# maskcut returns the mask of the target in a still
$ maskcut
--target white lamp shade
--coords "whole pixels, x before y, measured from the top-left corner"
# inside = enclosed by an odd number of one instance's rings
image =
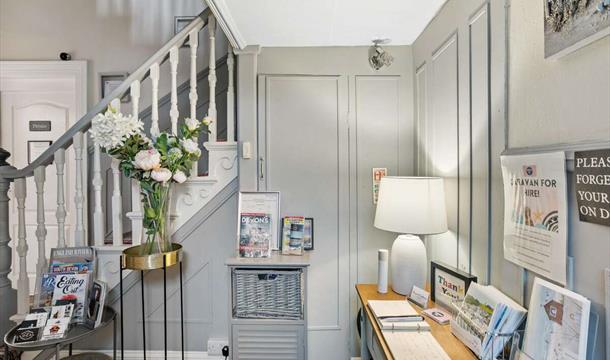
[[[421,235],[442,233],[447,231],[447,221],[443,180],[436,177],[382,177],[380,184],[374,227],[384,230],[404,234],[416,234]]]

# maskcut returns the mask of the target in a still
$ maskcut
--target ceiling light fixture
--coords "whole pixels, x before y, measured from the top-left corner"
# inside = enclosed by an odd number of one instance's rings
[[[391,39],[374,39],[373,44],[369,50],[369,62],[372,68],[376,70],[380,70],[384,66],[389,67],[392,63],[394,59],[392,55],[381,46],[389,43]]]

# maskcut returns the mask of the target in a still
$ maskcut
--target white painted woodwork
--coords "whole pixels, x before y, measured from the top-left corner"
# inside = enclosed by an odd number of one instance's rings
[[[190,114],[190,118],[196,118],[196,110],[198,97],[197,90],[197,59],[198,37],[199,32],[200,28],[192,30],[189,34],[189,41],[188,41],[190,52],[190,87],[189,94]]]
[[[34,173],[34,178],[36,186],[37,202],[36,212],[37,214],[37,221],[36,236],[38,244],[38,256],[36,270],[36,285],[40,278],[41,274],[47,270],[48,263],[46,257],[45,241],[46,243],[47,230],[45,226],[45,210],[44,201],[45,195],[44,190],[44,186],[46,178],[46,167],[37,167]]]
[[[26,193],[26,178],[20,178],[15,180],[15,197],[17,201],[18,224],[17,243],[17,251],[19,258],[19,273],[17,291],[18,315],[21,316],[29,311],[30,282],[28,277],[27,268],[27,259],[28,247],[26,235],[25,205]]]
[[[111,165],[113,180],[112,209],[112,231],[113,245],[118,246],[123,245],[123,221],[122,210],[121,187],[121,172],[119,168],[120,160],[112,157]]]
[[[178,121],[179,113],[178,108],[177,85],[177,69],[179,61],[179,50],[178,46],[171,47],[169,61],[170,61],[171,81],[171,97],[170,114],[171,128],[172,134],[176,135],[178,132]]]
[[[57,208],[56,213],[58,233],[58,247],[67,247],[66,238],[65,222],[66,218],[65,193],[64,177],[65,155],[65,149],[58,149],[54,156],[54,161],[56,166],[57,182]]]
[[[86,246],[86,238],[84,222],[84,201],[83,184],[85,183],[83,176],[83,133],[79,132],[73,137],[73,147],[75,155],[75,194],[74,198],[76,215],[75,234],[75,246]]]
[[[209,60],[208,64],[209,68],[208,80],[209,86],[209,102],[208,115],[211,119],[211,123],[208,128],[209,132],[208,138],[210,142],[216,142],[217,138],[217,124],[216,93],[216,85],[217,81],[216,70],[215,37],[216,29],[216,21],[213,15],[208,16],[209,53]]]
[[[235,142],[235,99],[234,76],[234,57],[233,48],[229,43],[228,48],[227,62],[228,74],[227,101],[227,142]]]
[[[140,194],[140,183],[136,180],[131,180],[131,198],[132,210],[125,215],[131,220],[132,241],[132,245],[140,245],[143,228],[143,213]],[[140,88],[141,84],[138,79],[131,84],[132,116],[139,117],[139,110]],[[172,81],[174,81],[173,74],[172,76]]]
[[[93,226],[93,241],[95,245],[100,246],[104,245],[105,230],[104,227],[104,214],[102,206],[102,191],[103,181],[101,173],[101,150],[98,145],[94,144],[93,161],[93,176],[92,183],[94,194]]]
[[[160,75],[159,66],[159,62],[155,62],[150,68],[150,76],[152,87],[151,124],[150,134],[154,139],[160,133],[159,125],[158,100],[159,82]]]

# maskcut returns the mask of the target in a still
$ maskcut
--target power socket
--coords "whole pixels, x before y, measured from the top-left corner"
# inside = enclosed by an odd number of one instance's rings
[[[224,346],[228,346],[228,340],[224,339],[214,339],[210,338],[207,343],[207,351],[208,355],[222,355],[222,349]]]

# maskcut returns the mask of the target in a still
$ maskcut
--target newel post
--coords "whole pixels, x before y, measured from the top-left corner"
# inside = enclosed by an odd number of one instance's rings
[[[16,291],[12,289],[11,282],[7,277],[11,270],[12,260],[12,249],[8,246],[11,240],[9,230],[9,200],[8,193],[10,186],[11,179],[5,178],[2,175],[3,171],[15,169],[5,161],[10,157],[10,153],[0,147],[0,305],[0,333],[4,334],[14,325],[9,318],[17,312],[17,296]]]

